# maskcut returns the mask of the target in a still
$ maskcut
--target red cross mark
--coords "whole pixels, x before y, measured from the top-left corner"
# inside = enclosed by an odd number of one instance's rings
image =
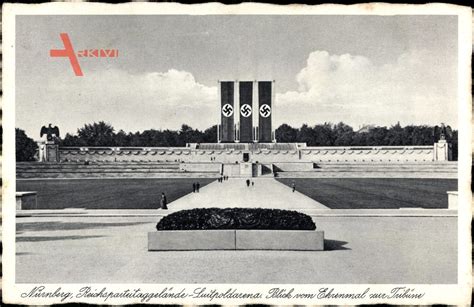
[[[60,50],[54,49],[50,50],[50,56],[53,57],[68,57],[70,61],[71,65],[76,76],[83,76],[83,74],[75,53],[71,42],[67,33],[60,33],[60,36],[62,41],[65,48]]]

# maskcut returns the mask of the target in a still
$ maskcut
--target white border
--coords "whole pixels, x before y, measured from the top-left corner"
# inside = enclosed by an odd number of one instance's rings
[[[10,303],[49,304],[59,301],[47,299],[22,299],[18,294],[32,287],[27,284],[18,285],[14,283],[15,262],[15,147],[14,143],[15,113],[15,15],[107,15],[112,14],[119,15],[188,14],[192,15],[259,14],[344,15],[458,15],[459,45],[458,93],[459,111],[459,207],[458,285],[405,285],[426,293],[423,301],[395,300],[386,301],[382,300],[290,300],[274,299],[257,301],[247,300],[222,300],[216,299],[211,302],[191,300],[155,300],[148,303],[215,304],[240,304],[247,303],[284,304],[348,304],[352,305],[365,303],[416,304],[442,304],[465,305],[470,304],[471,286],[471,246],[470,229],[472,196],[470,190],[471,146],[471,125],[470,64],[472,48],[472,8],[441,4],[432,4],[420,6],[408,5],[364,4],[347,6],[337,5],[327,5],[313,6],[301,5],[281,6],[261,4],[245,4],[228,6],[215,3],[192,5],[186,5],[167,3],[132,3],[116,5],[93,3],[48,3],[39,5],[9,4],[3,5],[3,84],[4,90],[3,107],[4,121],[2,177],[3,181],[3,243],[4,247],[2,260],[3,266],[3,300]],[[313,292],[322,287],[333,287],[339,292],[359,292],[369,287],[374,291],[386,292],[397,285],[379,285],[343,284],[341,285],[291,285],[301,291]],[[117,291],[126,288],[140,288],[144,291],[155,291],[168,286],[194,288],[198,285],[177,285],[121,284],[105,285],[93,284],[97,287],[106,286]],[[264,292],[271,288],[279,286],[288,288],[289,285],[245,285],[213,284],[211,285],[199,285],[224,290],[235,286],[242,292],[260,290]],[[80,289],[85,284],[63,284],[46,286],[53,288],[60,285],[63,291]],[[139,300],[108,300],[105,304],[139,303]],[[102,300],[81,300],[88,303],[104,303]]]

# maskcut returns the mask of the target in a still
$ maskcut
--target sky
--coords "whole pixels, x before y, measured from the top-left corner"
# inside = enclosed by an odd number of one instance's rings
[[[457,16],[425,16],[299,15],[212,15],[198,16],[174,15],[170,16],[18,16],[16,22],[16,127],[24,129],[29,136],[38,139],[41,126],[52,123],[60,128],[61,134],[74,133],[86,123],[106,121],[116,129],[135,132],[150,129],[178,129],[184,123],[199,129],[205,129],[219,122],[220,111],[217,87],[217,80],[275,80],[276,97],[272,122],[275,128],[284,122],[298,128],[304,123],[312,125],[328,122],[345,122],[356,129],[365,124],[382,125],[436,124],[445,123],[457,128]],[[118,58],[78,58],[85,76],[75,76],[67,58],[50,58],[49,49],[64,49],[59,35],[67,32],[75,50],[111,48],[120,50]]]

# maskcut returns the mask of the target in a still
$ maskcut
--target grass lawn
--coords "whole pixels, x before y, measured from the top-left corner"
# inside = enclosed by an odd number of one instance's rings
[[[295,181],[296,190],[312,198],[326,206],[332,209],[348,209],[352,208],[363,209],[388,209],[413,207],[430,208],[448,208],[448,198],[446,191],[457,191],[457,179],[412,179],[340,178],[279,178],[278,181],[289,186]]]
[[[155,209],[159,207],[159,200],[162,191],[166,194],[168,203],[173,201],[191,192],[192,192],[192,183],[198,181],[202,187],[215,180],[210,178],[174,178],[172,179],[84,179],[70,180],[66,179],[30,180],[17,180],[17,191],[38,191],[37,198],[38,209],[52,209],[75,208],[98,209]]]

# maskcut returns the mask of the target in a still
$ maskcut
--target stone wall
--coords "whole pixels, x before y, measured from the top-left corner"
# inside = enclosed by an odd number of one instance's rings
[[[301,161],[324,162],[419,162],[434,161],[434,146],[379,146],[377,147],[310,147],[301,150]]]
[[[310,162],[277,162],[273,164],[274,170],[274,172],[278,172],[283,171],[283,172],[290,171],[312,171],[314,168],[314,163]]]
[[[187,172],[201,172],[208,173],[206,172],[215,173],[221,173],[222,169],[222,164],[218,163],[190,163],[184,162],[179,164],[181,165],[179,166],[180,170]]]
[[[223,175],[231,177],[240,176],[240,166],[239,164],[231,163],[225,163],[227,164],[223,164]]]
[[[306,147],[289,150],[262,149],[252,150],[247,149],[243,150],[232,149],[212,150],[198,149],[191,147],[163,148],[157,147],[131,147],[127,148],[119,147],[65,147],[59,148],[59,161],[64,162],[68,161],[75,162],[89,161],[120,162],[210,162],[230,163],[243,162],[243,153],[249,153],[250,162],[258,162],[264,164],[280,162],[408,162],[446,161],[450,159],[449,144],[437,143],[431,146],[385,146],[321,147]]]

